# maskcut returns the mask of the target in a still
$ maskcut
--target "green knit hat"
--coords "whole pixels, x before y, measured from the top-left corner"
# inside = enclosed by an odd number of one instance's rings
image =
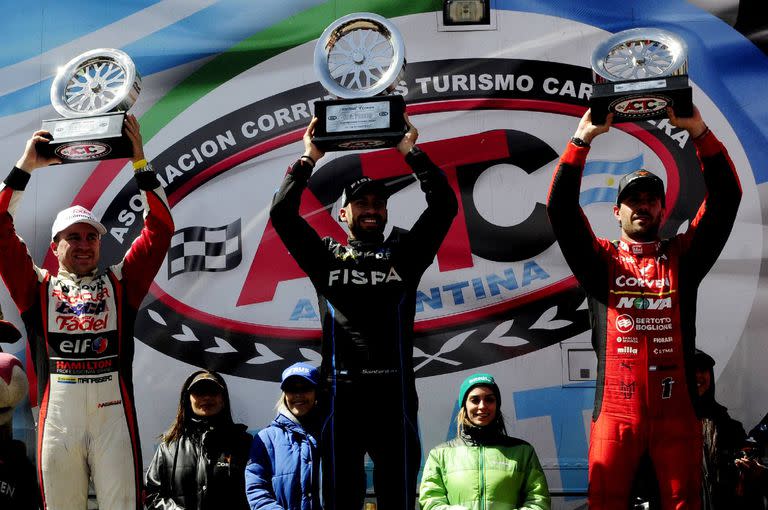
[[[459,407],[463,407],[465,403],[468,393],[476,386],[481,385],[490,386],[495,395],[497,402],[497,408],[500,408],[501,402],[500,391],[492,375],[485,373],[478,373],[470,376],[465,379],[460,386],[458,404],[459,402]]]

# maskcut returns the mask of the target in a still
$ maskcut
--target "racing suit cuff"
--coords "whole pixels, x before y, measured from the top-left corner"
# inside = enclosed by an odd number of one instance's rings
[[[26,187],[31,177],[31,174],[14,166],[9,174],[4,181],[7,187],[17,191],[23,191]]]
[[[419,181],[423,181],[436,172],[439,172],[439,170],[424,152],[416,146],[413,146],[405,156],[405,161],[412,169]]]
[[[710,157],[723,151],[723,145],[712,132],[708,127],[707,130],[702,136],[693,139],[694,145],[700,157]]]
[[[581,168],[585,165],[586,159],[590,149],[590,147],[579,147],[570,142],[569,142],[565,150],[560,159],[560,163],[576,167]]]
[[[139,171],[134,173],[134,178],[137,184],[139,189],[143,191],[147,191],[155,189],[161,186],[160,182],[155,171],[149,171],[145,170],[143,171]]]
[[[296,178],[302,180],[307,181],[311,175],[313,169],[312,165],[303,159],[299,159],[290,167],[288,172]]]

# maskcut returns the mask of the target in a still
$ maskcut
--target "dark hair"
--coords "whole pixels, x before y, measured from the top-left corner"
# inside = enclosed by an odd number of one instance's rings
[[[194,414],[191,407],[189,387],[193,379],[200,374],[206,373],[211,375],[222,387],[223,407],[219,414],[221,420],[228,424],[233,423],[227,386],[223,378],[217,373],[213,371],[203,370],[198,370],[190,375],[183,384],[181,390],[177,413],[175,418],[168,430],[160,436],[163,442],[168,443],[178,439],[185,434],[190,424],[190,420]]]
[[[460,407],[456,417],[457,429],[457,435],[461,436],[463,429],[470,427],[476,427],[476,425],[472,424],[468,416],[466,409],[466,398],[464,402]],[[486,426],[490,429],[495,429],[500,434],[507,435],[503,414],[497,405],[494,421]],[[488,384],[476,384],[470,388],[470,390],[479,387],[485,387],[493,390],[492,386]],[[494,393],[496,395],[495,390]]]

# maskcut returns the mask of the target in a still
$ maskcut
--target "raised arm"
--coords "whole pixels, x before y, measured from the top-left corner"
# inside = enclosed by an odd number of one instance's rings
[[[428,155],[419,149],[415,144],[419,133],[405,114],[405,120],[409,129],[397,147],[416,176],[425,195],[427,207],[417,220],[411,229],[407,241],[413,248],[407,251],[414,257],[416,272],[421,273],[431,264],[451,225],[458,211],[458,203],[455,194],[442,170],[432,162]]]
[[[701,280],[717,260],[731,232],[742,196],[742,191],[737,172],[724,146],[707,127],[696,107],[694,107],[694,115],[688,118],[677,118],[670,107],[669,111],[670,123],[688,131],[694,144],[701,167],[707,191],[706,196],[683,238],[688,245],[683,255],[686,260],[684,267],[691,271],[696,279]]]
[[[27,140],[23,153],[7,177],[0,186],[0,273],[14,302],[22,313],[31,307],[37,297],[36,286],[43,279],[44,274],[34,263],[23,241],[15,232],[14,215],[33,170],[61,162],[56,156],[48,158],[38,153],[36,144],[49,142],[51,136],[49,132],[41,130],[36,132]]]
[[[134,177],[140,192],[144,208],[144,225],[140,234],[133,242],[121,262],[111,268],[125,284],[129,304],[137,309],[147,292],[165,257],[175,228],[166,195],[154,170],[146,161],[138,122],[133,114],[127,114],[124,129],[132,144],[133,149],[132,164],[134,171]]]
[[[317,233],[299,213],[301,197],[314,167],[324,154],[310,141],[318,118],[313,118],[304,134],[303,140],[305,147],[304,153],[289,169],[278,191],[274,196],[270,210],[270,218],[277,233],[291,254],[305,273],[312,277],[318,275],[323,268],[326,250],[323,241]]]
[[[554,174],[550,187],[547,205],[547,211],[553,230],[566,261],[581,285],[591,294],[597,296],[605,293],[604,284],[607,268],[599,255],[601,251],[600,246],[579,203],[579,199],[582,173],[592,140],[597,136],[608,131],[614,115],[609,114],[605,124],[595,126],[591,121],[591,111],[587,110],[582,118],[574,135],[561,157]]]

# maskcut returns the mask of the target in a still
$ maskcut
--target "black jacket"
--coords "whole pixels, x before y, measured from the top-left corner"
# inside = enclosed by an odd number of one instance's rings
[[[226,509],[237,510],[249,508],[245,493],[244,471],[248,458],[252,437],[241,424],[214,424],[198,422],[178,440],[160,444],[152,460],[145,477],[146,493],[146,507],[152,509],[175,510],[180,509],[191,510]]]
[[[29,510],[37,510],[40,506],[40,501],[35,468],[31,461],[27,458],[25,444],[18,440],[0,441],[0,509]]]
[[[310,278],[317,292],[323,332],[322,353],[324,375],[327,380],[371,382],[389,377],[403,381],[405,391],[414,395],[412,357],[416,291],[422,275],[432,262],[458,210],[458,201],[443,172],[421,150],[415,149],[405,157],[419,180],[427,202],[427,208],[409,231],[395,228],[389,238],[374,242],[351,241],[345,245],[331,238],[321,238],[299,213],[300,199],[313,169],[301,159],[290,169],[274,198],[270,213],[273,226],[297,263]]]

